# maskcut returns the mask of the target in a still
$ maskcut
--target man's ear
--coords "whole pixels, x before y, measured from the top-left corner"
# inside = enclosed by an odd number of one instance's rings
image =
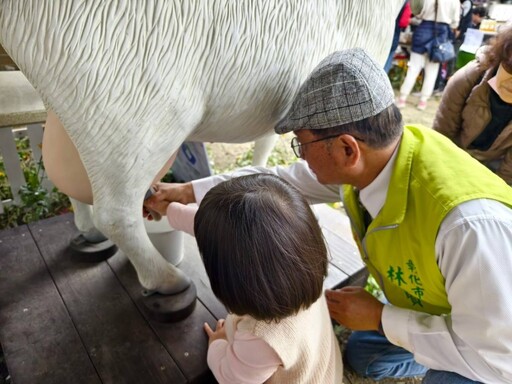
[[[344,134],[337,137],[343,147],[344,161],[343,159],[345,167],[351,167],[355,166],[358,162],[361,156],[361,150],[358,141],[352,136],[348,134]]]

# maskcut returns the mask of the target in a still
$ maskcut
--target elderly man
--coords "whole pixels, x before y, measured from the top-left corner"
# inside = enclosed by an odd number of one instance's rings
[[[472,383],[477,382],[512,383],[512,195],[512,189],[498,177],[438,133],[420,126],[403,126],[400,112],[394,104],[393,92],[384,70],[361,49],[351,49],[331,54],[321,62],[302,86],[286,116],[275,126],[278,133],[295,132],[291,147],[302,160],[286,168],[244,168],[230,175],[215,176],[185,184],[159,184],[157,194],[147,202],[149,208],[164,213],[169,202],[199,203],[210,187],[227,178],[254,172],[270,172],[282,177],[300,189],[312,203],[343,201],[364,262],[383,290],[387,301],[381,303],[361,288],[349,287],[327,293],[331,316],[341,324],[353,330],[345,352],[348,364],[360,374],[376,379],[425,375],[423,383]]]

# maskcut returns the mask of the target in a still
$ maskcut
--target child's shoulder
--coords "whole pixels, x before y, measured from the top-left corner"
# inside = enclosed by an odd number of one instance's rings
[[[248,332],[254,334],[254,332],[258,325],[259,321],[250,316],[246,315],[244,316],[230,315],[229,317],[233,324],[236,331],[243,332]]]

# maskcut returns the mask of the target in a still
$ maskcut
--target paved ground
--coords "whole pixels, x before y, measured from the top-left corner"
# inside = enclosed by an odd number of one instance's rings
[[[403,118],[405,124],[410,124],[417,123],[422,124],[428,127],[432,127],[432,124],[438,107],[440,102],[440,97],[433,97],[429,100],[427,104],[427,108],[425,111],[421,111],[416,108],[416,106],[419,100],[419,97],[413,94],[408,98],[407,103],[405,108],[401,110]]]

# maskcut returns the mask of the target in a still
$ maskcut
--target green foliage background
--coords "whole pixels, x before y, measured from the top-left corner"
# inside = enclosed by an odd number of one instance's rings
[[[43,166],[41,161],[37,162],[34,161],[27,136],[15,139],[20,162],[26,181],[26,185],[22,186],[20,190],[20,196],[22,201],[21,205],[12,204],[8,206],[4,206],[4,213],[0,214],[0,230],[17,226],[50,217],[70,211],[71,207],[68,197],[58,191],[54,188],[51,192],[42,187],[42,180],[46,177]],[[9,186],[4,166],[3,160],[0,156],[0,199],[5,200],[13,198]]]

